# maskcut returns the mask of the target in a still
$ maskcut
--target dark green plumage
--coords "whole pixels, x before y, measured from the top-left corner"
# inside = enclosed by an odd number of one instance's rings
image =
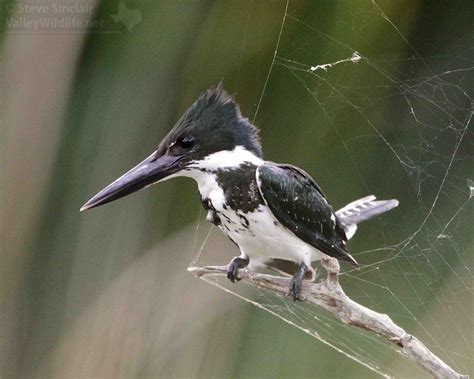
[[[328,255],[357,265],[356,261],[350,256],[345,247],[346,236],[325,196],[319,187],[306,172],[293,166],[267,162],[258,168],[258,177],[261,194],[274,216],[287,228],[302,240]]]

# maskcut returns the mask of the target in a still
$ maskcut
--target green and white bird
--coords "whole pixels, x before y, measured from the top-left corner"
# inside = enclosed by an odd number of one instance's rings
[[[289,290],[294,299],[299,299],[303,279],[314,279],[313,262],[327,255],[357,266],[356,260],[348,253],[346,243],[354,234],[359,223],[381,214],[397,206],[398,200],[387,200],[377,201],[373,195],[357,200],[334,212],[326,196],[318,185],[304,170],[291,165],[264,161],[257,128],[241,115],[238,103],[219,85],[206,91],[188,109],[151,155],[90,199],[80,210],[97,207],[137,191],[147,186],[178,176],[190,177],[196,181],[203,206],[208,211],[207,220],[218,226],[240,249],[240,256],[232,258],[228,266],[228,278],[233,282],[238,280],[238,270],[249,265],[267,265],[293,275]]]

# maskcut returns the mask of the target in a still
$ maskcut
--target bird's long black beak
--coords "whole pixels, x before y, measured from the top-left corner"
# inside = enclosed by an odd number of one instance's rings
[[[166,178],[173,174],[177,173],[181,169],[180,162],[183,156],[173,156],[165,154],[157,157],[156,152],[142,162],[109,185],[103,189],[83,205],[80,209],[82,211],[108,203],[128,195]]]

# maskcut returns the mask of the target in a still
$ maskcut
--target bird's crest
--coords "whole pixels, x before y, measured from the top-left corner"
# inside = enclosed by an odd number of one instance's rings
[[[226,135],[234,141],[236,145],[242,145],[255,152],[258,156],[262,156],[262,153],[258,131],[256,127],[250,123],[248,119],[242,116],[239,106],[232,95],[231,95],[223,88],[222,81],[219,84],[206,90],[188,109],[179,120],[175,128],[179,129],[190,128],[194,128],[204,130],[208,133],[216,133],[221,135],[224,139]]]

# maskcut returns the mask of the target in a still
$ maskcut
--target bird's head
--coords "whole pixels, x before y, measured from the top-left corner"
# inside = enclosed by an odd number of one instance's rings
[[[228,161],[233,159],[231,152],[246,157],[246,161],[263,157],[257,128],[241,115],[239,106],[220,84],[204,92],[187,110],[161,142],[156,150],[147,158],[98,193],[81,207],[81,211],[105,204],[137,191],[150,185],[177,176],[192,176],[196,172],[212,168],[220,162],[209,158],[219,156]]]

